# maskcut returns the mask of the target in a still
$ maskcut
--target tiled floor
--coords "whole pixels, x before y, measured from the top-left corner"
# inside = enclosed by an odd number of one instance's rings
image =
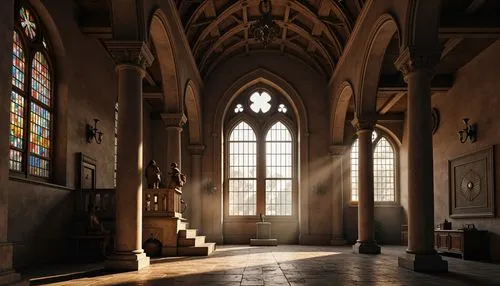
[[[216,252],[209,257],[185,258],[167,258],[137,272],[119,273],[78,279],[51,284],[52,285],[239,285],[420,285],[500,285],[500,265],[468,261],[452,258],[446,258],[449,262],[449,273],[437,275],[417,273],[397,267],[397,255],[405,250],[401,247],[382,247],[383,254],[374,256],[353,254],[350,247],[287,246],[269,247],[230,246],[219,246]]]

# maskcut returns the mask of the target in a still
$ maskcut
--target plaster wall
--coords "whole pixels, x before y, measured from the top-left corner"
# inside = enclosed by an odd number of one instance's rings
[[[215,156],[221,156],[214,153],[215,144],[220,144],[215,139],[220,130],[213,130],[214,114],[218,104],[227,104],[227,102],[219,102],[221,97],[235,81],[252,71],[261,68],[277,75],[289,83],[298,93],[305,105],[309,122],[308,150],[304,150],[309,156],[309,162],[301,162],[301,169],[308,165],[309,171],[308,178],[311,182],[309,188],[299,190],[307,194],[309,204],[306,211],[308,213],[307,226],[301,226],[301,234],[303,241],[315,244],[327,244],[331,237],[331,213],[332,191],[327,184],[328,192],[323,195],[318,195],[312,192],[312,186],[320,182],[330,180],[330,168],[331,158],[329,154],[329,133],[327,96],[326,82],[325,78],[300,61],[287,56],[272,52],[253,52],[248,55],[234,57],[219,65],[205,80],[204,99],[203,111],[204,115],[203,128],[206,147],[203,158],[203,179],[213,180],[217,185],[223,178],[215,178],[216,168],[223,168],[214,164]],[[208,236],[220,240],[223,231],[222,226],[222,187],[218,185],[217,194],[211,196],[205,194],[203,198],[203,221],[204,229]],[[254,227],[242,225],[237,226],[225,224],[224,241],[247,242],[251,236],[255,235]],[[287,227],[273,225],[273,229],[282,229],[281,233],[276,233],[285,237],[297,232],[297,225]],[[298,240],[296,234],[294,239],[288,239],[289,244]]]
[[[500,84],[498,80],[500,73],[498,66],[500,66],[500,42],[497,41],[480,54],[456,73],[456,79],[452,88],[445,94],[433,96],[432,100],[433,106],[439,110],[441,119],[440,125],[433,137],[435,217],[435,224],[442,222],[445,218],[451,221],[454,229],[458,228],[463,224],[475,224],[476,228],[490,231],[490,245],[492,260],[500,261],[500,219],[498,213],[500,198],[499,186],[500,182],[500,152],[498,152],[498,145],[500,141],[500,116],[496,108],[500,103]],[[448,168],[448,163],[451,159],[480,150],[491,145],[496,149],[494,153],[494,172],[495,196],[497,212],[494,218],[450,219],[449,187],[450,179]],[[478,125],[478,139],[474,144],[467,143],[461,144],[457,138],[457,131],[463,128],[462,120],[465,116]]]
[[[14,245],[14,262],[16,267],[20,267],[59,260],[67,254],[71,221],[74,205],[72,196],[77,183],[78,164],[76,155],[79,151],[97,160],[97,188],[112,188],[114,167],[114,105],[117,98],[117,80],[114,63],[98,40],[82,34],[77,24],[74,3],[70,1],[47,0],[43,2],[33,1],[33,5],[49,33],[49,40],[54,47],[55,75],[55,85],[54,94],[56,101],[54,151],[54,173],[53,184],[38,184],[22,178],[2,181],[2,187],[9,197],[8,228],[7,237]],[[0,78],[3,83],[0,90],[2,99],[10,99],[10,79],[11,53],[9,48],[0,53]],[[100,119],[98,127],[105,135],[102,144],[86,143],[86,124],[93,124],[93,118]],[[8,144],[1,143],[0,178],[8,177]],[[1,118],[5,119],[1,126],[2,134],[8,134],[8,106],[2,101]],[[13,1],[1,1],[2,13],[7,13],[11,18],[14,10]],[[1,37],[12,35],[13,25],[2,21],[0,32]]]

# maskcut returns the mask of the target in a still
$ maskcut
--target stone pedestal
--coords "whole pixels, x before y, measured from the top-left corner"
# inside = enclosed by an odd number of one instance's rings
[[[120,252],[116,251],[110,256],[109,256],[105,262],[105,268],[110,270],[127,271],[133,271],[141,269],[150,265],[150,258],[146,256],[144,252],[140,253]]]
[[[444,260],[437,254],[416,254],[406,253],[399,257],[398,258],[398,266],[419,272],[435,272],[433,273],[448,272],[448,262]]]
[[[255,239],[250,239],[250,245],[253,246],[277,246],[278,242],[276,238],[271,238],[271,223],[269,222],[257,222],[256,227],[257,225],[257,238]]]

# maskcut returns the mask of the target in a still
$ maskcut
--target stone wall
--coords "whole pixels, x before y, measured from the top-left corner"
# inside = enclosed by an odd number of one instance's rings
[[[483,148],[493,145],[495,149],[494,162],[495,200],[497,212],[494,218],[451,219],[453,229],[459,228],[463,224],[475,224],[476,228],[490,231],[490,246],[493,260],[500,261],[500,219],[498,215],[498,210],[500,206],[500,193],[499,189],[500,177],[500,152],[498,152],[498,145],[500,141],[500,116],[497,108],[500,104],[500,84],[498,79],[500,75],[500,42],[497,41],[457,72],[455,84],[447,93],[434,95],[432,99],[433,106],[439,110],[441,119],[439,128],[433,137],[435,208],[435,224],[439,223],[446,219],[450,220],[449,186],[450,180],[448,169],[448,161],[462,155],[472,153]],[[468,143],[460,144],[456,133],[463,128],[462,118],[468,117],[471,123],[477,123],[478,137],[476,142],[472,144]]]
[[[114,105],[117,98],[117,80],[112,59],[108,55],[105,49],[97,39],[88,37],[81,33],[76,21],[73,1],[64,1],[48,0],[43,2],[33,0],[33,6],[49,33],[49,42],[53,48],[55,68],[55,81],[54,96],[56,101],[54,151],[53,159],[54,173],[52,184],[39,184],[26,179],[7,180],[2,186],[9,197],[8,210],[8,240],[14,244],[14,266],[19,267],[61,260],[67,255],[72,216],[74,207],[73,198],[77,184],[78,163],[76,154],[81,152],[97,160],[97,188],[113,188],[114,156]],[[0,54],[0,79],[8,89],[0,89],[2,98],[10,98],[10,68],[12,57],[9,44]],[[99,129],[105,134],[102,144],[86,143],[86,124],[93,124],[93,118],[100,118]],[[0,10],[13,14],[13,1],[2,1]],[[8,172],[8,156],[3,155],[0,164],[3,178]],[[13,35],[13,26],[2,24],[0,34]],[[8,109],[2,108],[2,118],[8,118]],[[2,144],[2,154],[8,154],[8,145]],[[8,134],[8,129],[2,128],[2,134]]]

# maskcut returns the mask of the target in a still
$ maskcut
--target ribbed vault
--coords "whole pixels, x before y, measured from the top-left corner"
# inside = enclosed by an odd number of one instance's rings
[[[324,75],[330,76],[352,30],[356,16],[359,12],[360,6],[359,1],[318,0],[271,0],[273,17],[280,28],[280,35],[266,49],[275,50],[299,58]],[[249,31],[250,25],[260,18],[259,6],[260,0],[205,0],[195,1],[179,0],[177,4],[184,26],[186,35],[202,76],[206,74],[221,62],[236,55],[247,54],[253,51],[263,49],[262,44],[257,41]]]

